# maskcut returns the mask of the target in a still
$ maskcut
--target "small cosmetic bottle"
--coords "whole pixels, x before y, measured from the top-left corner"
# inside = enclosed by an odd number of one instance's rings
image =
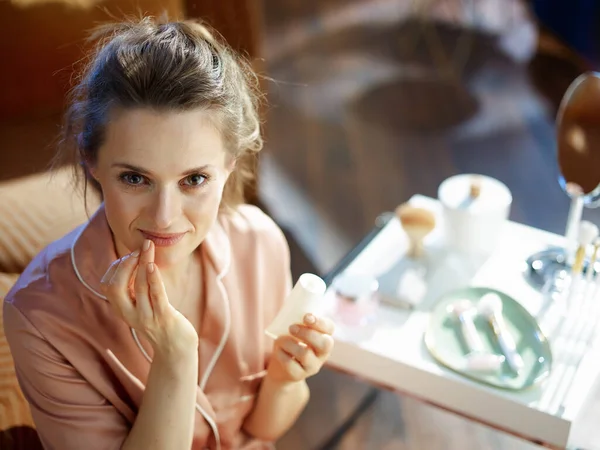
[[[333,285],[336,299],[336,317],[339,322],[350,327],[363,327],[369,325],[375,317],[379,305],[378,292],[379,285],[377,279],[367,274],[355,273],[344,273],[336,278]]]
[[[289,328],[292,324],[303,323],[304,316],[309,313],[316,314],[320,314],[322,307],[322,302],[326,289],[326,285],[324,281],[315,274],[305,273],[301,275],[286,299],[283,306],[280,310],[275,318],[265,331],[268,336],[274,339],[289,333]]]

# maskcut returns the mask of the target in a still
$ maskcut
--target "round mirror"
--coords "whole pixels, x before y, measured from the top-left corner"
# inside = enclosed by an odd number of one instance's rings
[[[565,234],[567,241],[565,247],[548,248],[529,257],[527,261],[526,277],[533,286],[541,290],[553,291],[559,289],[569,276],[580,222],[584,205],[591,208],[600,206],[600,73],[588,72],[581,75],[571,83],[561,102],[557,116],[556,128],[557,134],[557,160],[560,172],[559,181],[563,189],[571,199],[571,205],[567,221]]]
[[[589,72],[578,77],[571,85],[565,94],[560,106],[557,118],[557,136],[558,162],[561,175],[560,180],[561,185],[570,196],[572,192],[580,191],[585,205],[591,207],[600,205],[600,74],[593,72]]]

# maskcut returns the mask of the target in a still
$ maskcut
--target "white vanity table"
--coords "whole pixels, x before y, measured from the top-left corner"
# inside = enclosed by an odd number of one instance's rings
[[[373,327],[360,332],[338,324],[335,347],[329,362],[331,367],[360,377],[372,383],[408,395],[539,444],[557,448],[600,449],[600,434],[592,432],[594,421],[600,421],[600,416],[591,414],[597,379],[600,374],[600,342],[595,338],[589,344],[590,334],[578,336],[578,331],[594,329],[600,315],[600,309],[594,306],[584,314],[575,314],[582,309],[577,304],[568,310],[576,311],[571,320],[552,309],[546,310],[543,295],[528,284],[522,273],[525,261],[529,255],[550,245],[562,245],[563,237],[508,221],[496,251],[486,261],[460,260],[448,255],[430,277],[427,297],[414,310],[405,310],[381,304]],[[468,379],[439,365],[430,355],[425,346],[423,337],[428,325],[431,307],[443,292],[468,285],[489,287],[503,291],[521,303],[539,322],[551,345],[553,356],[553,366],[549,377],[535,387],[520,391],[500,390]],[[401,257],[409,244],[398,220],[393,218],[344,270],[380,274]],[[435,199],[415,195],[409,203],[430,209],[436,214],[437,224],[441,222],[441,205]],[[442,238],[440,227],[436,227],[424,243],[432,255],[440,255]],[[326,295],[329,307],[335,300],[330,288]],[[594,434],[599,436],[591,443]]]

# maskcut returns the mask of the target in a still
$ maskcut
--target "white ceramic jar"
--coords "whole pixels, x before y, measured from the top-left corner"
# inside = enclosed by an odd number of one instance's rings
[[[487,176],[472,174],[460,174],[444,180],[438,188],[438,198],[443,206],[443,227],[446,246],[453,250],[469,254],[488,255],[493,252],[509,216],[512,203],[512,195],[507,186],[498,180]]]

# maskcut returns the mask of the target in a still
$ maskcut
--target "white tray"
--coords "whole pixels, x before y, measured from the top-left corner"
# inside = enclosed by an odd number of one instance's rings
[[[381,306],[374,328],[361,334],[337,324],[336,343],[329,365],[458,413],[538,443],[564,448],[600,449],[600,438],[594,443],[580,441],[591,438],[586,422],[578,419],[586,415],[586,407],[593,396],[600,371],[600,346],[596,339],[592,344],[584,343],[577,334],[579,317],[564,318],[555,313],[546,312],[540,326],[550,341],[554,357],[554,365],[550,377],[538,386],[525,391],[513,392],[500,390],[472,381],[438,365],[429,354],[422,340],[429,320],[429,310],[443,292],[466,285],[491,287],[503,291],[517,300],[537,318],[545,305],[543,296],[529,285],[521,273],[528,256],[549,246],[562,245],[563,237],[509,221],[496,251],[487,261],[459,260],[451,256],[445,259],[432,276],[426,297],[417,309],[410,312],[387,306]],[[393,218],[367,247],[356,257],[346,270],[364,271],[379,275],[392,266],[407,248],[407,239],[398,221]],[[435,199],[415,195],[410,203],[432,209],[441,224],[441,206]],[[441,246],[441,230],[437,226],[426,242],[426,246],[435,254]],[[591,325],[597,324],[600,310],[593,307],[585,317]],[[570,321],[577,326],[567,326],[557,329],[556,324]],[[333,307],[333,293],[330,289],[325,296]],[[581,308],[575,306],[571,309],[577,313]]]

